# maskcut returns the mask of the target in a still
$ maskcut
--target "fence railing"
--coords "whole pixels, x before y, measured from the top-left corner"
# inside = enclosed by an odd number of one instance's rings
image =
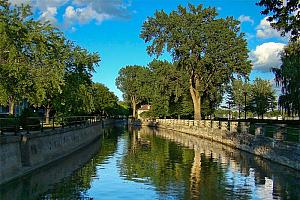
[[[274,138],[276,140],[295,142],[300,143],[300,127],[299,123],[293,123],[289,124],[281,122],[282,123],[261,123],[257,120],[253,121],[245,121],[231,120],[227,121],[221,120],[192,120],[170,119],[156,119],[155,122],[161,124],[169,126],[180,126],[192,128],[207,129],[214,131],[222,131],[234,133],[245,134],[257,135]]]
[[[19,117],[0,118],[0,136],[3,135],[9,135],[13,134],[16,135],[20,133],[25,133],[29,134],[30,132],[37,131],[43,132],[49,130],[61,129],[69,127],[73,127],[86,126],[102,121],[104,119],[100,116],[69,116],[67,117],[50,117],[47,119],[43,117],[37,117],[17,118]],[[48,123],[45,122],[47,121]]]

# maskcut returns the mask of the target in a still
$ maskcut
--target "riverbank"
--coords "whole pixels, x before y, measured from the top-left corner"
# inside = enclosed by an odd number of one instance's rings
[[[271,138],[263,136],[261,127],[257,127],[257,130],[255,130],[256,135],[249,134],[248,130],[238,131],[238,127],[231,126],[228,130],[228,122],[227,125],[224,121],[224,126],[217,124],[207,124],[210,122],[204,122],[201,124],[195,122],[191,120],[174,120],[171,119],[167,120],[156,120],[154,123],[153,121],[143,122],[142,125],[149,126],[154,126],[160,129],[166,129],[184,133],[207,139],[216,142],[238,149],[245,151],[264,158],[300,171],[300,144],[279,140],[275,138]]]
[[[79,126],[46,131],[42,132],[38,131],[27,134],[23,134],[15,136],[14,135],[8,136],[0,137],[0,184],[8,182],[16,178],[27,174],[37,169],[62,158],[90,144],[101,136],[104,126],[116,122],[115,120],[106,120],[85,126]]]

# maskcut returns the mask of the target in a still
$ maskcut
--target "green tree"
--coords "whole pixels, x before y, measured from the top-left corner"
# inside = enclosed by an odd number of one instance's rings
[[[95,112],[104,115],[108,115],[113,114],[113,112],[116,108],[118,105],[118,99],[116,95],[112,92],[104,85],[100,83],[94,83],[93,86],[93,97]]]
[[[275,79],[278,84],[282,87],[282,94],[279,98],[279,106],[287,112],[289,116],[292,114],[298,114],[299,117],[300,115],[300,59],[300,41],[295,41],[297,42],[292,42],[287,45],[281,55],[282,64],[279,69],[277,68],[273,68],[273,72],[275,73]]]
[[[238,115],[239,119],[242,117],[240,116],[242,108],[244,107],[244,111],[246,111],[245,104],[247,105],[246,106],[249,104],[251,92],[251,85],[248,83],[238,79],[237,80],[233,80],[230,88],[229,89],[228,94],[230,101],[226,103],[230,103],[233,107],[236,107],[238,111]],[[246,96],[246,102],[245,101],[245,94]]]
[[[6,90],[0,82],[0,95],[1,93],[0,98],[0,105],[7,105],[8,99],[7,93]]]
[[[291,32],[292,38],[290,38],[294,41],[296,41],[300,36],[300,5],[299,0],[285,0],[287,1],[281,0],[261,0],[256,4],[265,8],[261,13],[265,15],[269,15],[271,13],[273,14],[267,18],[268,21],[271,22],[271,26],[276,29],[280,31],[283,36],[287,33]]]
[[[194,111],[194,119],[201,120],[201,100],[207,91],[219,91],[223,89],[224,84],[227,84],[235,73],[245,75],[249,73],[251,69],[248,59],[248,51],[246,47],[246,41],[243,33],[239,33],[239,22],[230,17],[225,19],[217,18],[217,13],[215,8],[204,8],[200,5],[196,7],[190,4],[186,8],[178,5],[178,10],[172,11],[169,15],[163,11],[156,11],[155,16],[147,19],[143,25],[140,37],[146,42],[152,42],[147,48],[148,54],[153,55],[160,56],[165,49],[172,54],[174,61],[178,62],[178,67],[188,76],[189,84],[189,90],[193,101]]]
[[[12,114],[14,113],[14,107],[15,103],[22,99],[27,93],[27,89],[31,86],[31,82],[29,77],[30,73],[30,62],[29,58],[24,54],[24,50],[27,49],[26,42],[27,38],[27,34],[29,30],[30,26],[30,20],[27,20],[27,18],[30,14],[30,9],[28,6],[24,6],[11,8],[9,2],[5,0],[1,0],[0,3],[0,81],[2,85],[2,90],[6,92],[5,97],[6,95],[8,100],[9,106],[9,113]]]
[[[156,117],[162,117],[169,116],[176,113],[177,107],[180,103],[181,98],[180,98],[188,87],[186,83],[187,78],[178,70],[175,63],[173,64],[166,61],[154,60],[148,65],[151,73],[151,83],[152,89],[150,94],[151,96],[151,108],[152,114]]]
[[[255,113],[263,119],[263,115],[269,110],[271,109],[273,110],[276,105],[275,98],[275,92],[272,87],[271,83],[269,81],[260,79],[261,78],[256,78],[251,88],[250,110]]]
[[[141,66],[133,65],[135,66],[127,66],[123,68],[119,71],[119,74],[116,80],[116,84],[119,90],[120,89],[123,93],[124,99],[130,102],[132,109],[132,114],[133,118],[136,118],[136,113],[137,105],[141,103],[146,99],[149,98],[148,88],[150,88],[150,86],[149,79],[146,77],[149,77],[149,69],[145,68]]]
[[[99,55],[96,53],[90,53],[86,50],[72,44],[70,47],[70,54],[66,63],[65,69],[64,82],[61,93],[55,96],[53,103],[55,110],[60,113],[71,115],[82,114],[94,111],[93,93],[92,82],[91,78],[94,71],[94,67],[97,66],[100,59]]]
[[[43,106],[46,110],[46,121],[49,121],[49,116],[50,110],[55,108],[57,112],[70,113],[91,112],[93,108],[91,80],[94,69],[94,65],[100,61],[99,55],[95,53],[90,53],[83,49],[66,40],[62,32],[47,22],[45,23],[38,20],[34,20],[29,6],[11,6],[8,0],[0,0],[0,80],[1,84],[0,89],[2,93],[0,100],[2,104],[9,103],[9,112],[13,114],[15,103],[24,100],[35,106]]]

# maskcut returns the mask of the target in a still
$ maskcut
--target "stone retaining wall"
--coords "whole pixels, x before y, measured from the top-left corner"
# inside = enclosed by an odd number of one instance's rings
[[[238,149],[243,150],[262,157],[276,162],[281,164],[295,169],[300,170],[300,143],[292,143],[279,140],[276,140],[276,138],[271,138],[265,137],[261,135],[261,129],[255,130],[255,135],[248,134],[249,132],[245,126],[238,127],[233,125],[228,128],[228,124],[225,122],[217,123],[213,121],[204,121],[199,122],[191,120],[181,120],[180,122],[176,122],[171,120],[158,120],[154,122],[150,121],[143,123],[143,125],[154,125],[159,128],[162,128],[181,132],[193,135],[207,139],[227,145]],[[237,131],[239,127],[241,130]]]
[[[101,122],[87,127],[76,127],[52,130],[41,132],[39,131],[17,136],[6,136],[0,137],[0,184],[2,184],[20,176],[24,175],[40,167],[44,166],[69,154],[87,145],[96,139],[101,135],[104,126],[116,122],[121,122],[117,120],[105,120]]]

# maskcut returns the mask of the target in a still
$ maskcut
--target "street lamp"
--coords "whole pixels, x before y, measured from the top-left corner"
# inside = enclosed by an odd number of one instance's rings
[[[246,100],[247,92],[245,91],[243,92],[244,96],[244,114],[245,114],[244,118],[246,119],[247,118],[246,105]]]

